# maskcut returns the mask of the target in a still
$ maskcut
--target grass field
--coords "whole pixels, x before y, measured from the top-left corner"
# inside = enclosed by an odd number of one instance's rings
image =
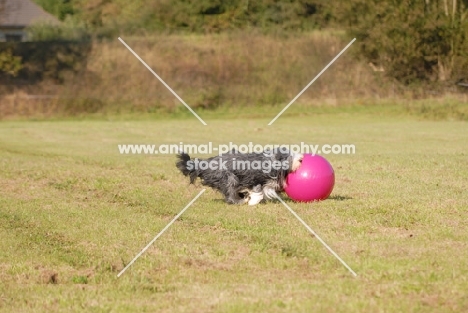
[[[275,114],[255,118],[205,119],[209,126],[202,126],[195,118],[40,121],[5,121],[0,123],[0,309],[5,312],[87,311],[92,312],[468,312],[468,149],[468,126],[467,122],[419,120],[413,116],[338,110],[282,117],[272,126],[266,126]],[[117,274],[202,188],[199,184],[194,186],[175,169],[175,156],[119,155],[117,145],[132,143],[227,143],[275,143],[356,144],[356,155],[326,155],[336,170],[336,184],[330,199],[317,203],[287,203],[359,274],[355,279],[279,202],[269,202],[255,206],[231,206],[224,203],[220,194],[207,190],[167,232],[118,279]]]

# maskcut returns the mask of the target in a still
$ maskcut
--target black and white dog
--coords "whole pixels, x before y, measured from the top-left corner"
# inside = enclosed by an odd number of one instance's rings
[[[177,168],[186,176],[190,176],[190,183],[194,183],[198,176],[201,180],[203,185],[211,187],[223,194],[227,203],[234,204],[244,204],[255,205],[264,199],[271,199],[277,197],[277,192],[282,192],[284,189],[287,175],[291,172],[295,171],[300,167],[303,156],[302,154],[292,154],[287,151],[281,151],[279,148],[274,150],[266,150],[262,153],[250,153],[246,154],[235,151],[206,159],[191,159],[188,154],[182,153],[178,155]]]

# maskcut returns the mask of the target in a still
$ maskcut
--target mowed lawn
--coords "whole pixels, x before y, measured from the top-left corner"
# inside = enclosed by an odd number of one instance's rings
[[[206,119],[207,127],[194,118],[163,120],[5,121],[0,124],[0,309],[6,312],[84,311],[89,312],[467,312],[468,305],[468,122],[430,121],[401,116],[360,113],[329,112],[314,115],[281,117],[271,126],[266,126],[270,119]],[[271,143],[356,144],[356,155],[326,155],[336,171],[336,183],[331,198],[322,202],[304,204],[286,201],[359,275],[355,278],[278,202],[263,203],[255,207],[226,205],[219,194],[208,189],[162,237],[118,279],[117,274],[178,213],[204,188],[200,184],[192,185],[175,169],[175,155],[119,155],[117,144],[165,144],[180,143]]]

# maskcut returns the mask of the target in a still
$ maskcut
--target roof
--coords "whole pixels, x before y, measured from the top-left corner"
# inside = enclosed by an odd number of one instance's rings
[[[4,1],[3,9],[0,13],[0,27],[10,27],[21,28],[26,27],[36,22],[47,22],[55,24],[59,24],[60,22],[56,17],[44,11],[41,7],[30,0],[0,0],[0,3]]]

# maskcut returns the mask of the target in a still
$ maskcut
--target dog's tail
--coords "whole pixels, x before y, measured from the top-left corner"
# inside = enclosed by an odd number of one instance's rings
[[[190,182],[194,184],[194,182],[198,176],[198,172],[196,170],[193,166],[189,166],[189,161],[191,160],[190,156],[186,153],[183,152],[177,155],[178,160],[176,164],[176,167],[181,171],[184,176],[189,176],[190,178]]]

